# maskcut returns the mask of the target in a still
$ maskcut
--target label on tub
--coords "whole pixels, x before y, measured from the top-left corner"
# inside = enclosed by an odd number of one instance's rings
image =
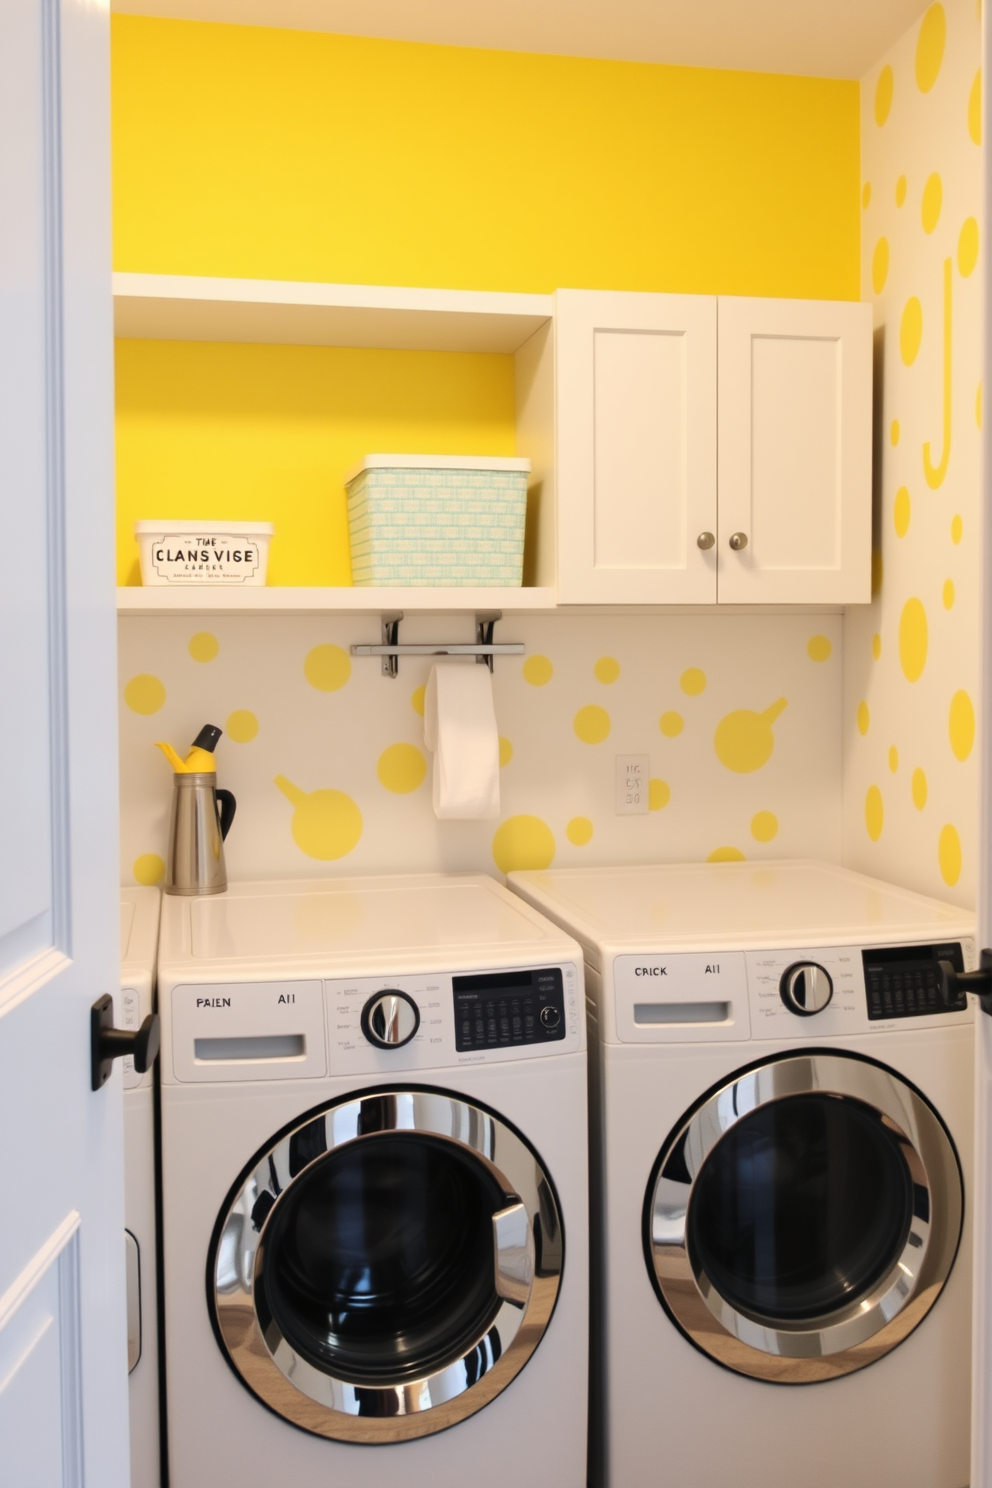
[[[746,967],[743,952],[619,955],[613,960],[613,978],[618,1040],[625,1043],[699,1042],[748,1039],[750,1031]]]
[[[174,987],[171,998],[173,1071],[179,1082],[218,1083],[323,1077],[327,1068],[322,982],[304,981],[189,984]]]
[[[261,561],[259,545],[254,539],[219,533],[208,535],[183,534],[158,536],[150,539],[150,565],[158,578],[167,582],[243,583],[255,573]]]

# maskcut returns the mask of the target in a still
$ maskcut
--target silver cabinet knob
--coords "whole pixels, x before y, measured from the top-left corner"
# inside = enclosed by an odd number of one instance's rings
[[[704,551],[707,551],[714,547],[716,540],[715,536],[712,532],[704,531],[697,536],[697,547]]]
[[[746,548],[748,544],[748,537],[746,533],[742,532],[734,532],[729,539],[729,546],[733,551],[738,552]]]
[[[387,989],[376,994],[366,1003],[361,1015],[361,1028],[366,1039],[376,1047],[384,1049],[395,1049],[407,1044],[417,1033],[420,1023],[420,1015],[418,1006],[409,995],[399,990]]]
[[[825,968],[815,963],[798,962],[788,967],[780,979],[780,995],[783,1003],[789,1011],[799,1016],[809,1017],[821,1012],[831,1001],[833,993],[832,979]]]

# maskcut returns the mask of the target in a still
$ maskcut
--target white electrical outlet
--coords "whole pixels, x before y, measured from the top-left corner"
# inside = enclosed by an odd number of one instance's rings
[[[650,758],[648,754],[616,755],[616,815],[647,814],[649,809],[649,788]]]

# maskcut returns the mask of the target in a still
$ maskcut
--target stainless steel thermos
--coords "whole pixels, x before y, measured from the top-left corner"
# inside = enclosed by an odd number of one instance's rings
[[[170,745],[160,745],[174,767],[173,794],[164,890],[167,894],[193,896],[221,893],[228,887],[223,844],[235,816],[236,802],[232,792],[217,787],[213,753],[222,731],[214,725],[206,725],[199,733],[186,760],[182,761]]]

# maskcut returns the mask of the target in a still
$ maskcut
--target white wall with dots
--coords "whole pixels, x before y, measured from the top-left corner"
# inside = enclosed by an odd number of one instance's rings
[[[876,331],[874,599],[870,609],[849,611],[845,619],[844,755],[844,857],[849,866],[970,907],[975,903],[978,841],[978,764],[975,744],[979,625],[978,539],[981,406],[981,274],[978,269],[981,190],[981,0],[945,0],[931,7],[870,73],[862,85],[863,297],[874,302]]]
[[[506,616],[498,638],[525,642],[526,657],[496,660],[494,698],[501,743],[501,816],[495,822],[438,822],[431,806],[430,757],[424,747],[422,709],[429,659],[401,660],[398,681],[383,678],[378,659],[350,658],[350,644],[377,639],[378,617],[122,618],[120,628],[122,815],[122,881],[157,882],[163,873],[172,777],[155,741],[168,740],[183,754],[204,722],[225,729],[217,751],[218,781],[235,792],[239,807],[226,849],[231,879],[440,870],[506,871],[514,867],[801,856],[841,860],[842,617],[838,614],[708,616]],[[642,817],[615,815],[615,755],[632,753],[651,756],[650,812]],[[471,616],[408,616],[402,640],[471,640]]]

